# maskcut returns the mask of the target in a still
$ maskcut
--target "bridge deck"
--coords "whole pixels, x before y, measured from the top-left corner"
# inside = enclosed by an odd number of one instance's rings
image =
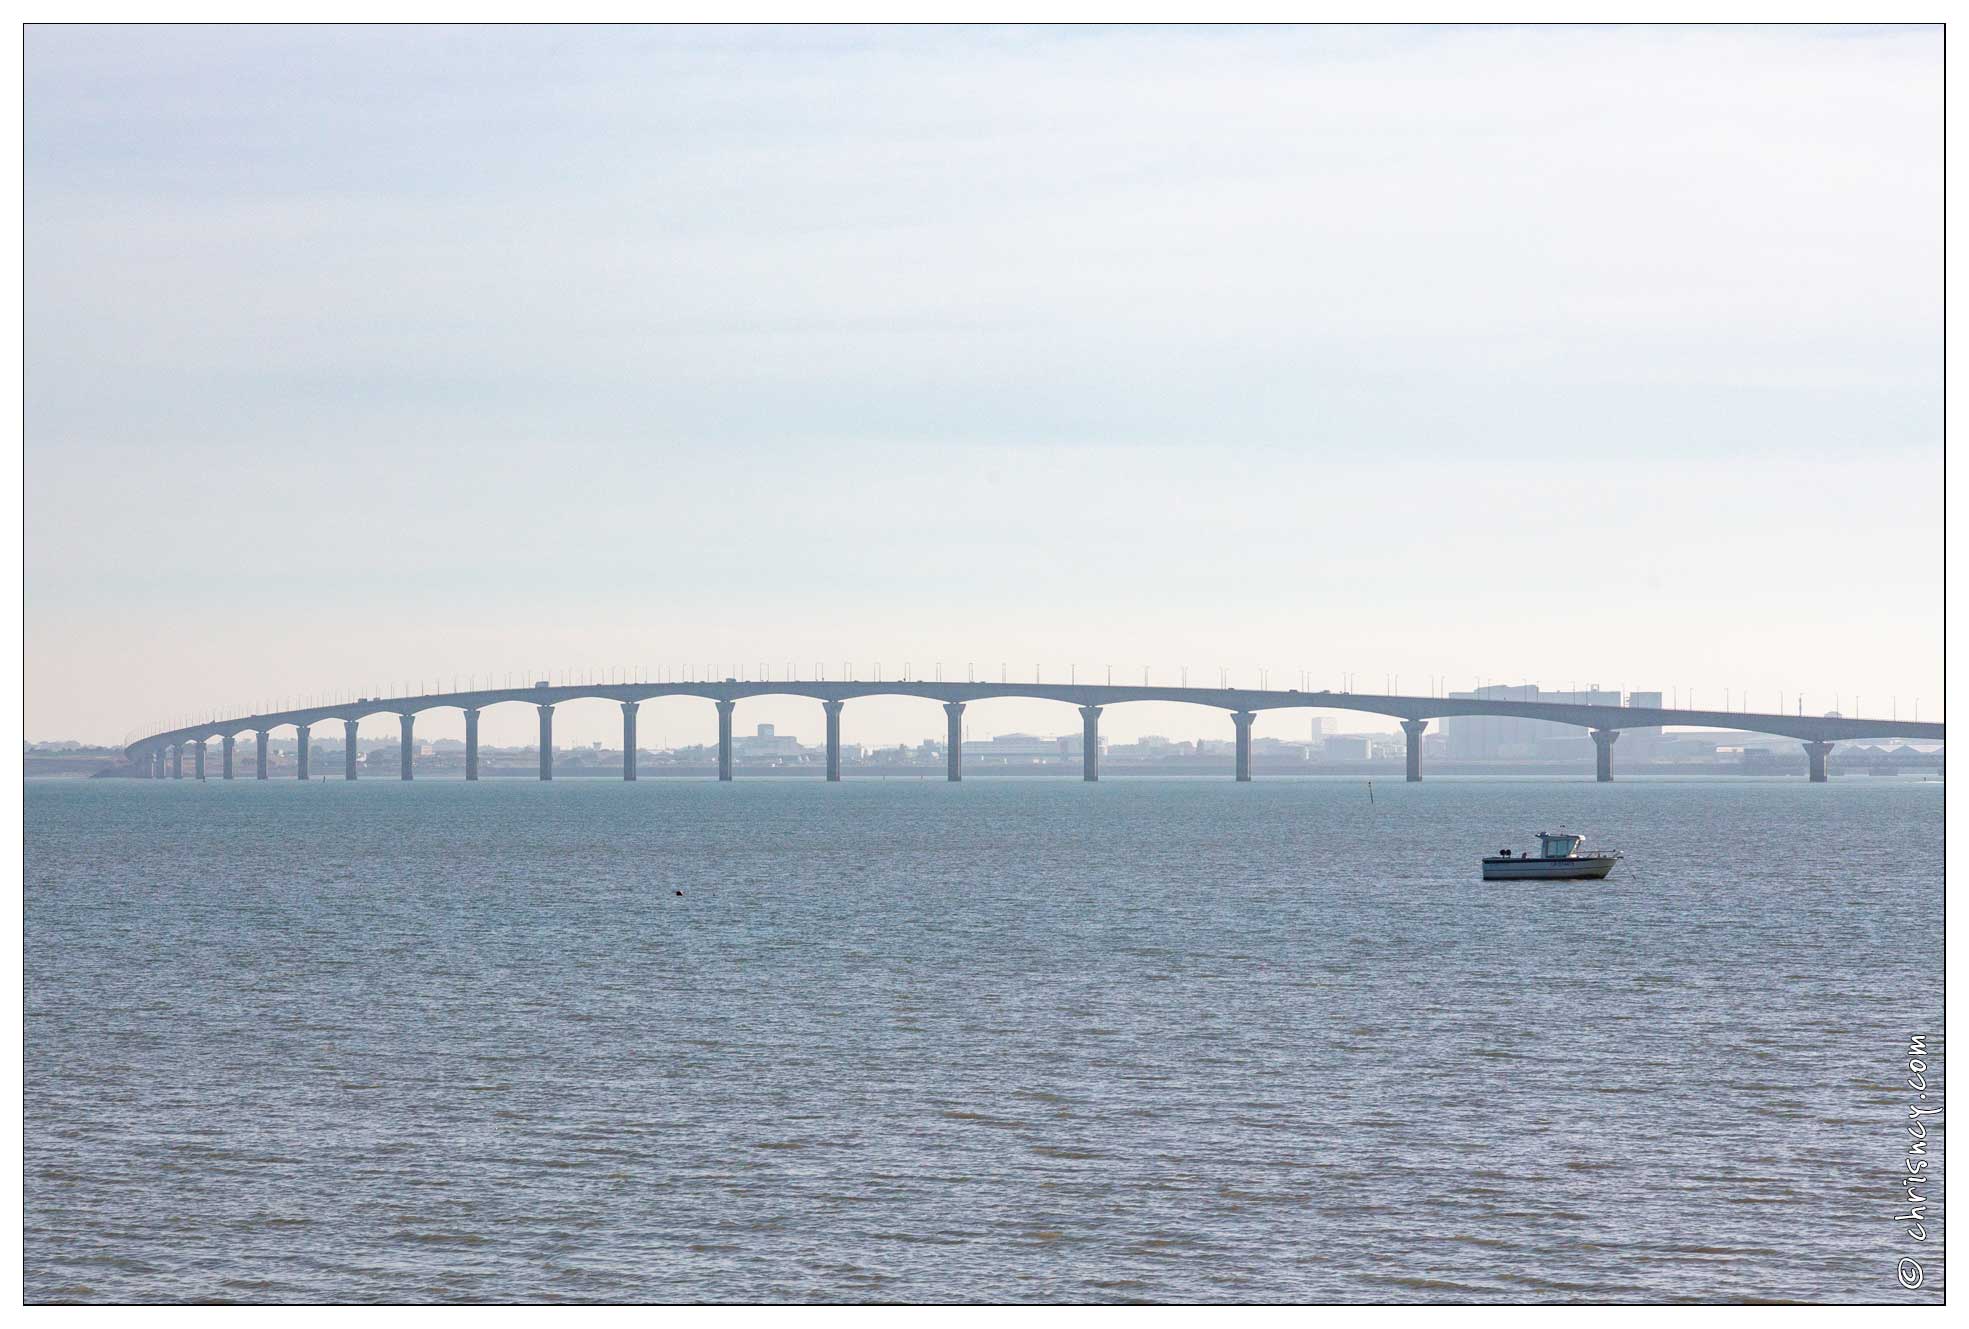
[[[372,698],[223,719],[146,736],[125,748],[130,757],[250,732],[388,714],[408,716],[435,709],[480,710],[505,703],[550,706],[588,698],[635,703],[662,697],[683,696],[730,702],[761,696],[797,696],[830,703],[877,696],[908,696],[949,704],[1008,698],[1051,700],[1079,707],[1104,707],[1135,702],[1183,702],[1237,713],[1294,708],[1348,710],[1416,722],[1460,716],[1499,716],[1549,721],[1605,731],[1662,726],[1694,726],[1791,737],[1808,743],[1890,738],[1945,740],[1945,724],[1841,717],[1311,691],[1075,684],[902,681],[727,681],[716,682],[593,684],[487,689],[385,698]]]

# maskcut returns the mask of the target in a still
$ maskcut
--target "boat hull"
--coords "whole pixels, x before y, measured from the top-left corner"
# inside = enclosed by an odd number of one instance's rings
[[[1614,856],[1583,856],[1559,859],[1521,858],[1504,859],[1484,858],[1482,865],[1483,880],[1535,880],[1599,879],[1607,877],[1617,860]]]

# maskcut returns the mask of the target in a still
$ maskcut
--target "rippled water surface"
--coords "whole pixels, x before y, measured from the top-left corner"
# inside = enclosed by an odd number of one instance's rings
[[[1919,1295],[1896,1287],[1909,1034],[1941,1035],[1941,785],[1892,781],[1375,784],[1307,781],[995,781],[939,782],[209,782],[30,783],[26,799],[25,1292],[28,1299],[445,1300],[1401,1300],[1751,1298],[1933,1300],[1938,1252]],[[1561,822],[1629,855],[1605,884],[1478,883],[1477,857]]]

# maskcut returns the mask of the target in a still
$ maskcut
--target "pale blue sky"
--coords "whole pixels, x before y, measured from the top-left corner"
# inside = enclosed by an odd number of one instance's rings
[[[1534,680],[1792,700],[1941,716],[1941,39],[1937,29],[278,29],[33,27],[27,32],[27,734],[115,741],[183,713],[399,680],[584,667],[828,662],[1099,670],[1337,681]],[[848,738],[892,742],[941,732],[932,704],[892,700],[850,708]],[[1228,736],[1220,717],[1183,708],[1118,709],[1108,733]],[[973,709],[973,733],[1072,728],[1067,709],[1008,702]],[[645,738],[708,738],[711,709],[670,702]],[[616,735],[613,707],[568,707],[558,733],[577,742]],[[780,700],[740,710],[817,739],[818,707]],[[488,741],[525,738],[531,714],[489,714]],[[1259,732],[1302,733],[1303,717],[1266,717]]]

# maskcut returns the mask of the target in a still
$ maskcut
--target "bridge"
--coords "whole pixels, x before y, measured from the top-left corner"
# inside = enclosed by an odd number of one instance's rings
[[[311,727],[338,721],[345,725],[344,779],[357,779],[357,725],[378,713],[398,715],[401,728],[400,779],[412,780],[415,716],[439,708],[462,710],[466,730],[465,779],[478,779],[479,717],[488,707],[511,704],[536,707],[539,725],[539,779],[553,778],[552,725],[556,705],[577,700],[604,699],[619,703],[623,715],[623,779],[637,779],[637,711],[642,701],[671,696],[699,697],[715,704],[718,721],[718,780],[733,779],[733,714],[739,701],[764,696],[795,696],[819,701],[825,714],[827,781],[841,779],[841,714],[848,701],[875,696],[907,696],[941,702],[947,715],[947,778],[962,779],[962,714],[967,703],[1004,698],[1053,700],[1078,708],[1083,724],[1083,778],[1098,780],[1100,717],[1106,707],[1137,702],[1178,702],[1227,711],[1235,734],[1235,780],[1251,780],[1251,730],[1259,711],[1296,708],[1352,711],[1397,718],[1406,736],[1406,779],[1421,780],[1422,738],[1430,721],[1463,716],[1496,716],[1551,721],[1586,729],[1596,744],[1596,779],[1611,781],[1613,747],[1623,729],[1699,725],[1790,738],[1804,745],[1811,782],[1826,781],[1826,759],[1836,742],[1865,739],[1945,739],[1944,724],[1840,717],[1318,691],[1149,686],[919,681],[744,681],[730,678],[709,682],[536,685],[348,701],[220,720],[150,735],[127,746],[125,755],[149,778],[183,778],[185,748],[192,752],[195,778],[204,779],[207,744],[217,739],[222,749],[222,779],[234,779],[236,739],[247,732],[256,735],[256,779],[266,779],[269,734],[290,727],[296,732],[297,778],[308,780]]]

